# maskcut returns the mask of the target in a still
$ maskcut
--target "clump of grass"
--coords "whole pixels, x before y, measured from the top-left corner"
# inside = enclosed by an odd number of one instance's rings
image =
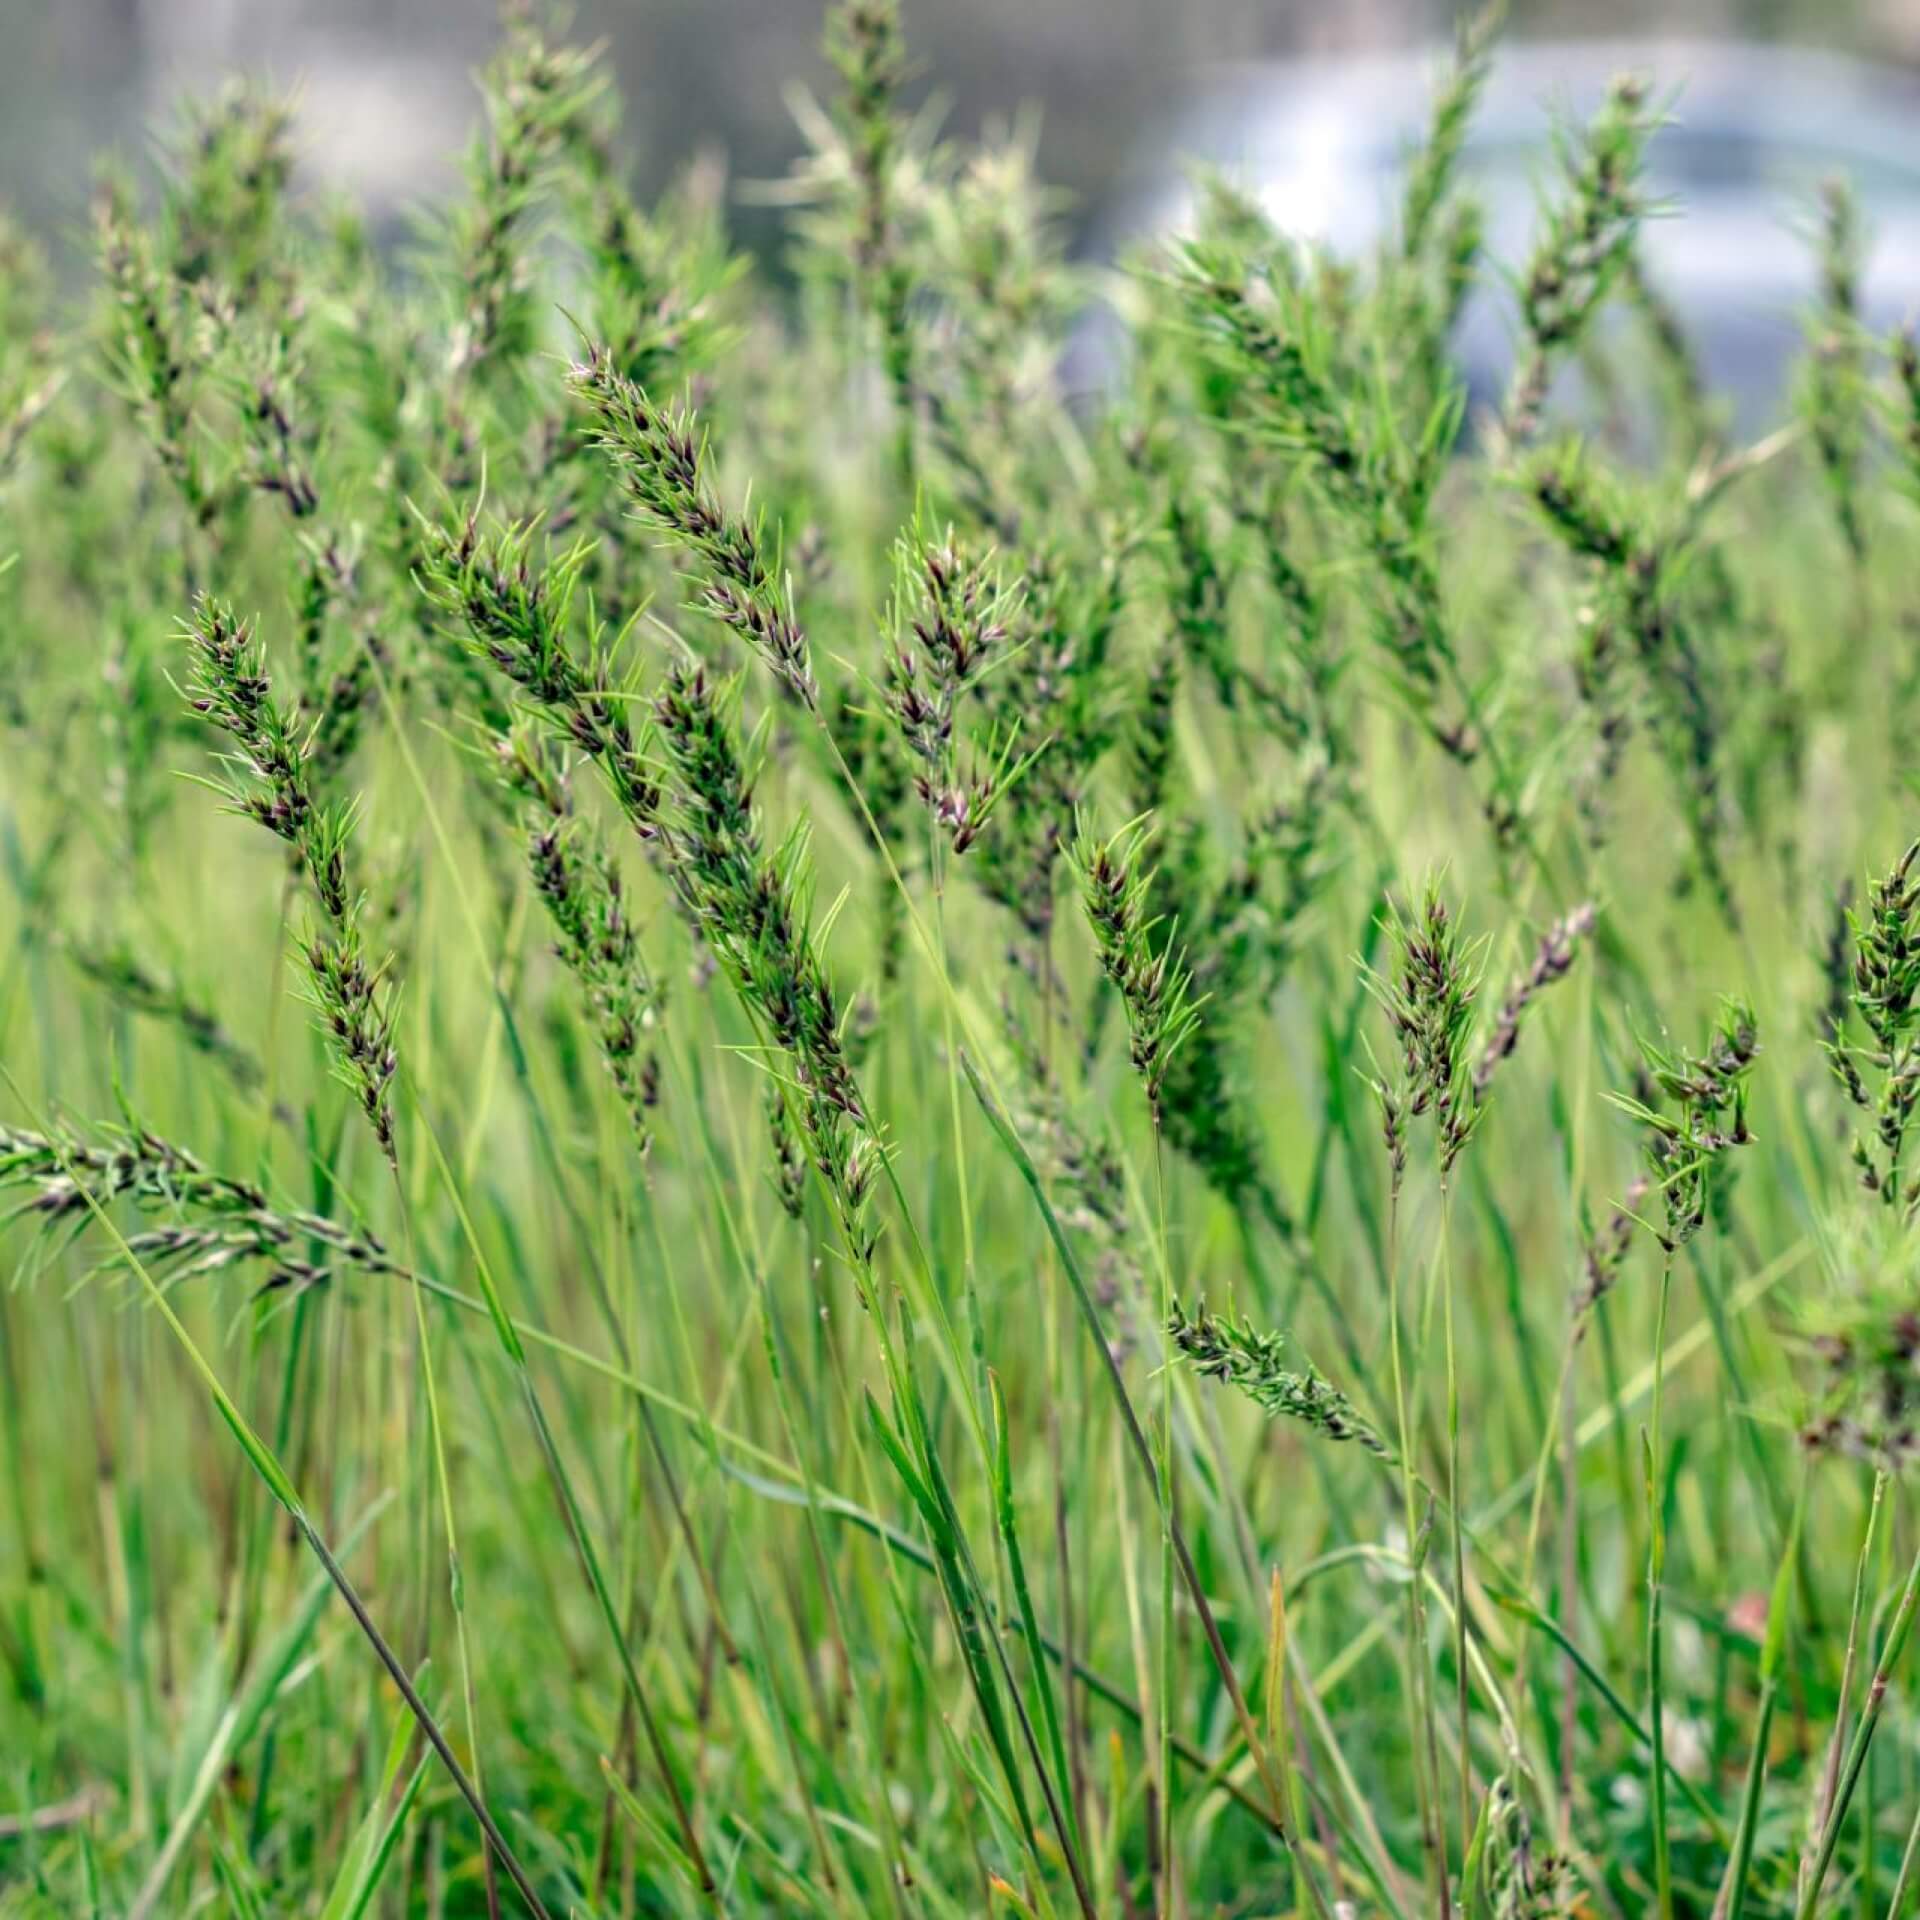
[[[463,381],[522,361],[540,336],[541,320],[530,257],[539,191],[590,117],[605,82],[600,67],[585,50],[553,46],[527,19],[514,24],[480,80],[488,124],[475,138],[465,165],[469,192],[446,237],[449,289],[458,312],[451,340],[451,369]]]
[[[1405,342],[1409,368],[1427,393],[1439,389],[1448,377],[1446,356],[1449,340],[1482,263],[1486,211],[1479,196],[1459,184],[1461,162],[1472,120],[1493,67],[1495,48],[1505,15],[1504,0],[1462,15],[1456,26],[1453,59],[1433,94],[1423,140],[1409,156],[1401,191],[1391,298],[1408,311],[1394,325],[1397,346]]]
[[[1388,931],[1396,963],[1393,976],[1365,972],[1365,982],[1384,1009],[1400,1056],[1398,1085],[1376,1084],[1393,1189],[1394,1247],[1390,1255],[1390,1332],[1403,1512],[1409,1540],[1416,1538],[1412,1417],[1401,1350],[1398,1241],[1399,1186],[1407,1163],[1403,1130],[1410,1121],[1431,1118],[1443,1198],[1439,1253],[1446,1260],[1452,1243],[1446,1205],[1455,1165],[1485,1112],[1475,1089],[1468,1047],[1480,985],[1483,945],[1467,938],[1434,881],[1428,881],[1417,916],[1406,916],[1390,901]],[[1450,1267],[1443,1279],[1448,1501],[1452,1511],[1455,1642],[1460,1737],[1459,1774],[1460,1845],[1463,1862],[1471,1850],[1473,1792],[1466,1650],[1467,1601],[1460,1513],[1460,1393],[1455,1336],[1454,1289]],[[1444,1886],[1447,1860],[1438,1836],[1439,1750],[1423,1676],[1416,1704],[1425,1718],[1428,1843]],[[1415,1657],[1425,1661],[1426,1631],[1423,1586],[1417,1574],[1408,1593]]]
[[[653,838],[662,795],[629,712],[628,689],[616,663],[613,643],[597,624],[587,633],[584,659],[576,650],[572,611],[588,555],[577,543],[543,566],[534,562],[534,528],[524,525],[484,533],[476,513],[468,514],[457,532],[431,526],[426,535],[422,586],[432,603],[460,622],[466,642],[484,661],[508,677],[570,744],[598,765],[628,821],[645,841]]]
[[[724,173],[696,156],[658,196],[638,185],[603,62],[517,10],[478,80],[484,125],[407,271],[362,217],[307,193],[286,100],[224,86],[169,123],[157,178],[105,177],[91,295],[1,227],[0,1082],[16,1268],[0,1299],[0,1734],[18,1807],[0,1813],[0,1877],[51,1911],[949,1914],[1779,1912],[1887,1908],[1888,1833],[1911,1826],[1896,1479],[1913,1458],[1911,855],[1837,909],[1825,881],[1898,831],[1913,605],[1894,529],[1919,478],[1920,359],[1859,334],[1858,221],[1829,199],[1796,426],[1742,448],[1645,268],[1655,82],[1621,84],[1563,146],[1534,244],[1503,260],[1466,166],[1498,17],[1464,22],[1380,246],[1298,246],[1248,191],[1203,179],[1190,240],[1098,280],[1128,338],[1099,392],[1065,395],[1062,351],[1090,299],[1029,127],[935,137],[890,0],[835,0],[803,162],[764,198],[790,211],[790,278],[734,251]],[[1504,417],[1469,435],[1450,335],[1473,287],[1516,289],[1520,351]],[[1830,1152],[1804,1075],[1759,1072],[1760,1024],[1821,1043],[1858,1147]],[[1635,1046],[1652,1008],[1738,988],[1698,1049]],[[212,780],[264,867],[171,775],[212,736]],[[1859,619],[1835,639],[1827,546],[1839,511]],[[1776,1725],[1785,1687],[1833,1725],[1817,1744]],[[333,1592],[376,1660],[356,1663],[324,1619]],[[1455,879],[1403,896],[1408,864],[1441,857]],[[1662,1249],[1659,1291],[1637,1285],[1639,1227]],[[315,1036],[284,1016],[287,979],[320,1008]],[[1619,1084],[1639,1154],[1599,1122]],[[1681,1608],[1709,1653],[1668,1644]]]
[[[1910,325],[1895,334],[1891,355],[1895,377],[1892,413],[1894,435],[1912,485],[1920,485],[1920,341]]]
[[[1587,1241],[1582,1252],[1583,1281],[1573,1300],[1575,1327],[1583,1334],[1589,1317],[1617,1285],[1632,1248],[1637,1209],[1650,1190],[1651,1180],[1640,1174],[1630,1184],[1619,1206],[1610,1210],[1604,1224]]]
[[[1655,1107],[1633,1095],[1615,1094],[1615,1103],[1641,1124],[1647,1168],[1665,1220],[1658,1237],[1669,1254],[1692,1239],[1706,1223],[1711,1196],[1724,1195],[1724,1179],[1714,1179],[1725,1155],[1752,1143],[1749,1125],[1750,1078],[1760,1047],[1752,1009],[1739,1000],[1728,1000],[1705,1045],[1699,1052],[1676,1051],[1643,1040],[1642,1051],[1652,1088],[1674,1104],[1674,1113]]]
[[[1483,1870],[1487,1897],[1496,1920],[1553,1920],[1577,1912],[1581,1893],[1575,1864],[1560,1848],[1540,1845],[1523,1801],[1505,1773],[1496,1780],[1490,1792]]]
[[[1448,717],[1439,697],[1458,681],[1455,648],[1433,555],[1432,500],[1458,416],[1457,389],[1445,393],[1413,438],[1404,438],[1383,392],[1350,392],[1336,377],[1325,319],[1299,290],[1270,269],[1264,271],[1231,254],[1194,247],[1181,264],[1177,285],[1188,313],[1231,371],[1253,425],[1280,448],[1310,464],[1329,504],[1368,561],[1376,605],[1370,628],[1436,741],[1457,759],[1472,759],[1482,745],[1467,717]]]
[[[292,104],[244,78],[223,81],[209,98],[188,103],[175,142],[184,164],[169,196],[168,266],[187,284],[215,281],[238,297],[270,302],[285,289],[275,283],[285,199],[295,170]]]
[[[1814,1410],[1802,1427],[1802,1440],[1810,1450],[1865,1460],[1889,1475],[1903,1472],[1920,1446],[1914,1378],[1916,1353],[1920,1353],[1920,1323],[1900,1299],[1897,1289],[1869,1286],[1861,1289],[1820,1333],[1816,1342],[1825,1375]]]
[[[0,214],[0,330],[0,483],[4,483],[17,465],[29,435],[54,404],[66,376],[54,356],[48,309],[51,274],[43,249],[9,217]]]
[[[1087,795],[1089,773],[1119,736],[1114,694],[1121,669],[1117,636],[1128,599],[1128,568],[1138,536],[1131,526],[1103,537],[1098,559],[1086,567],[1070,564],[1065,546],[1029,548],[1024,556],[1024,595],[1008,636],[1003,666],[979,687],[990,739],[1025,743],[1033,759],[1004,795],[995,831],[975,847],[968,872],[986,894],[1014,915],[1021,937],[1012,958],[1032,979],[1044,980],[1051,966],[1046,953],[1054,925],[1059,864],[1072,836],[1075,810]]]
[[[1453,60],[1431,103],[1425,139],[1409,161],[1401,191],[1399,241],[1404,256],[1415,260],[1425,254],[1454,185],[1473,116],[1493,67],[1497,36],[1504,20],[1504,7],[1497,2],[1462,17],[1457,28]]]
[[[192,521],[204,529],[222,510],[221,488],[207,472],[195,419],[200,373],[181,296],[156,265],[149,240],[135,223],[123,186],[110,180],[94,194],[93,213],[98,257],[115,309],[114,367],[128,401],[136,411],[152,449],[178,491]]]
[[[1171,1338],[1176,1319],[1169,1252],[1164,1170],[1160,1155],[1161,1090],[1170,1062],[1199,1027],[1200,1008],[1191,995],[1191,975],[1175,948],[1173,928],[1155,941],[1160,922],[1146,910],[1154,876],[1144,863],[1146,824],[1137,820],[1104,841],[1082,829],[1071,857],[1081,886],[1082,904],[1102,971],[1121,999],[1128,1026],[1130,1059],[1154,1127],[1159,1323]],[[1213,1662],[1233,1704],[1236,1720],[1260,1770],[1277,1832],[1292,1851],[1291,1793],[1265,1753],[1176,1515],[1174,1426],[1171,1382],[1163,1382],[1158,1422],[1150,1451],[1110,1351],[1106,1361],[1137,1452],[1151,1473],[1160,1509],[1162,1536],[1156,1705],[1159,1717],[1156,1780],[1161,1794],[1162,1897],[1170,1909],[1179,1898],[1170,1841],[1173,1829],[1173,1692],[1176,1663],[1175,1571],[1202,1623]],[[1325,1901],[1312,1877],[1296,1864],[1296,1873],[1319,1912]],[[1082,1306],[1097,1331],[1097,1317],[1082,1284]]]

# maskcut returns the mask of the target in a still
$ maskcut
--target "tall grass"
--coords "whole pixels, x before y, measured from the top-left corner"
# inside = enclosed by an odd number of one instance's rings
[[[1819,199],[1792,425],[1742,444],[1643,258],[1644,155],[1681,75],[1626,76],[1561,144],[1524,259],[1492,260],[1461,159],[1499,23],[1463,30],[1388,238],[1365,258],[1298,246],[1231,180],[1198,180],[1190,232],[1149,241],[1099,286],[1072,264],[1028,135],[941,136],[894,5],[835,0],[776,278],[732,250],[725,175],[701,159],[654,202],[629,187],[616,100],[593,54],[510,12],[458,193],[397,256],[301,185],[288,104],[241,83],[187,105],[151,171],[103,170],[84,293],[11,228],[0,234],[1,1183],[10,1191],[0,1338],[0,1915],[740,1915],[1887,1916],[1910,1910],[1920,1832],[1910,1641],[1920,1588],[1907,1475],[1920,1445],[1912,1123],[1920,1074],[1920,900],[1909,754],[1920,359],[1859,322],[1865,231],[1843,182]],[[1514,295],[1513,383],[1477,414],[1448,344],[1476,288]],[[1069,401],[1057,369],[1091,300],[1116,305],[1126,350],[1100,394]],[[1653,444],[1603,417],[1607,391],[1649,396]]]

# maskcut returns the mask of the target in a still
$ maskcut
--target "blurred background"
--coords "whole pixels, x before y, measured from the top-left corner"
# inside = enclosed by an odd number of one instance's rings
[[[443,189],[477,105],[468,78],[494,39],[492,0],[0,0],[0,198],[51,238],[74,237],[95,155],[106,146],[133,158],[181,91],[240,67],[301,88],[304,149],[319,174],[394,211]],[[1039,109],[1042,173],[1073,193],[1084,233],[1096,230],[1116,178],[1138,158],[1143,130],[1169,129],[1234,66],[1301,55],[1407,51],[1445,40],[1452,9],[1397,0],[904,0],[905,30],[956,131],[968,132],[1024,103]],[[795,82],[826,90],[815,0],[581,0],[573,16],[580,37],[604,36],[628,104],[627,123],[642,181],[658,181],[695,148],[720,148],[738,181],[779,176],[801,145],[786,98]],[[1920,67],[1920,0],[1513,0],[1512,38],[1675,34],[1720,41],[1782,41],[1834,49],[1885,66]],[[741,238],[765,246],[775,230],[771,213],[741,208]]]

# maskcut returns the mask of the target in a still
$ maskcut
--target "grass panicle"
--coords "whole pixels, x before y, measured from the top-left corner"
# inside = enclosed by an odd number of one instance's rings
[[[1648,206],[1641,179],[1648,142],[1660,123],[1646,78],[1628,73],[1613,80],[1602,107],[1586,127],[1560,135],[1561,192],[1548,205],[1520,284],[1520,311],[1524,345],[1503,410],[1503,429],[1516,442],[1526,442],[1537,431],[1556,365],[1578,344],[1629,258]]]
[[[1190,1317],[1178,1304],[1166,1330],[1180,1356],[1202,1376],[1229,1385],[1269,1415],[1294,1420],[1334,1442],[1352,1442],[1384,1461],[1394,1458],[1386,1441],[1359,1416],[1348,1397],[1309,1364],[1291,1368],[1284,1359],[1285,1341],[1278,1335],[1258,1333],[1247,1321],[1216,1317],[1200,1302]]]
[[[693,605],[736,633],[805,708],[819,704],[808,642],[795,614],[792,590],[758,520],[727,512],[714,495],[706,474],[706,454],[698,423],[690,409],[662,408],[644,390],[616,370],[602,348],[595,347],[569,373],[569,388],[586,412],[597,442],[612,462],[626,498],[643,522],[661,532],[686,556],[692,571]]]
[[[356,819],[353,804],[317,797],[309,775],[312,732],[274,698],[262,645],[250,623],[239,621],[225,603],[202,597],[185,632],[191,663],[187,685],[191,709],[234,742],[219,789],[234,811],[254,820],[290,845],[319,905],[320,918],[300,942],[313,1005],[341,1078],[361,1107],[386,1160],[397,1165],[392,1086],[399,1060],[394,1043],[394,996],[387,959],[370,959],[360,895],[349,887],[347,852]]]
[[[1120,996],[1128,1024],[1130,1057],[1157,1123],[1165,1079],[1173,1059],[1199,1026],[1200,1009],[1192,994],[1192,973],[1175,944],[1175,931],[1149,912],[1154,872],[1146,864],[1147,830],[1136,822],[1103,841],[1082,830],[1071,854],[1101,969]]]

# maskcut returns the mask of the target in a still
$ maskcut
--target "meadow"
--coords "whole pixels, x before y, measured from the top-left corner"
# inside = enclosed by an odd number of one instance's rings
[[[1298,246],[1231,179],[1201,179],[1193,225],[1099,274],[1074,262],[1023,122],[974,142],[942,133],[892,0],[834,0],[785,210],[778,272],[729,242],[739,183],[698,155],[656,203],[629,186],[617,102],[591,50],[511,13],[458,193],[393,246],[302,178],[285,101],[214,75],[141,164],[102,163],[79,285],[18,230],[0,240],[0,1916],[1098,1916],[1899,1918],[1920,1900],[1917,1208],[1920,1204],[1919,352],[1859,322],[1863,226],[1844,180],[1806,208],[1805,345],[1783,426],[1746,439],[1640,267],[1647,149],[1684,75],[1626,75],[1561,141],[1526,256],[1490,260],[1460,154],[1497,37],[1465,29],[1381,245],[1353,258]],[[1508,390],[1470,406],[1448,340],[1474,287],[1502,288],[1516,339]],[[1126,344],[1098,394],[1063,392],[1062,353],[1093,299],[1116,309]]]

